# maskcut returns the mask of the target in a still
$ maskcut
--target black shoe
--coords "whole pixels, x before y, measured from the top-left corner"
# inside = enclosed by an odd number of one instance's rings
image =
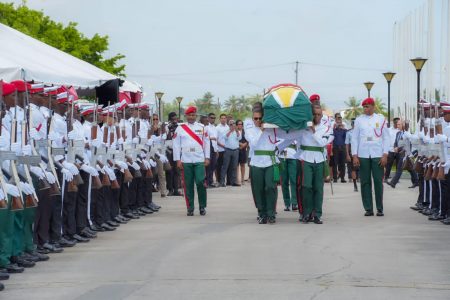
[[[9,274],[4,272],[0,272],[0,280],[8,280],[10,276],[9,275]],[[0,291],[2,290],[0,286]]]
[[[96,232],[91,230],[87,227],[85,228],[81,231],[81,235],[88,238],[95,238],[97,237],[97,233]]]
[[[223,183],[222,183],[218,186],[221,187],[225,187],[227,186]]]
[[[444,220],[445,218],[445,217],[439,214],[435,214],[431,216],[428,219],[428,220],[433,221],[437,221]]]
[[[79,235],[80,236],[87,239],[92,239],[96,237],[96,236],[91,235],[91,234],[86,231],[82,231]]]
[[[125,217],[126,217],[130,219],[139,219],[139,216],[137,216],[131,213],[127,213],[126,215],[125,213]]]
[[[36,250],[34,251],[27,252],[25,253],[31,256],[35,256],[34,257],[38,258],[38,261],[47,261],[49,260],[49,256],[44,254],[42,254],[38,252]]]
[[[268,223],[271,224],[275,224],[276,222],[276,218],[273,216],[272,216],[268,218]]]
[[[23,267],[19,267],[17,264],[13,263],[10,264],[5,266],[6,269],[9,274],[17,273],[21,273],[25,270],[24,269]]]
[[[407,187],[410,188],[415,188],[419,186],[418,184],[412,184],[414,185]]]
[[[120,226],[119,223],[116,222],[112,220],[110,220],[106,222],[107,224],[113,227],[118,227]]]
[[[380,216],[378,217],[383,216],[384,216],[384,215],[383,211],[377,211],[377,212],[376,216]]]
[[[173,191],[169,191],[167,195],[168,196],[174,196],[174,192]]]
[[[47,249],[43,248],[39,246],[38,246],[36,250],[38,253],[45,255],[50,253],[51,252]]]
[[[395,185],[391,182],[386,182],[388,185],[395,189]]]
[[[154,211],[146,207],[142,207],[141,206],[140,211],[145,213],[146,214],[153,214]]]
[[[431,209],[427,208],[425,209],[423,209],[422,212],[423,215],[428,216],[432,215],[432,213]]]
[[[63,252],[63,249],[59,247],[58,247],[55,245],[48,243],[46,243],[41,246],[39,247],[41,247],[48,250],[51,253],[59,253]]]
[[[5,287],[1,282],[0,285],[0,291],[3,291]]]
[[[75,234],[71,237],[75,240],[80,243],[86,243],[90,241],[90,239],[83,237],[78,234]]]
[[[151,211],[155,213],[159,211],[159,210],[155,208],[152,206],[148,205],[146,208]]]
[[[341,179],[341,183],[346,183],[348,182],[344,179]]]
[[[107,231],[112,231],[116,230],[116,228],[111,226],[106,223],[102,223],[104,224],[101,224],[101,227],[105,229]]]
[[[187,214],[187,216],[194,216],[194,212],[192,211],[188,211]]]
[[[319,217],[315,216],[317,217],[314,217],[313,222],[316,224],[323,224],[323,220],[322,222]]]
[[[121,224],[126,224],[129,222],[124,220],[124,219],[117,217],[115,217],[114,220],[116,223]]]
[[[119,214],[117,217],[126,222],[130,221],[131,219],[123,215]]]
[[[95,232],[101,232],[105,231],[105,230],[96,224],[92,224],[90,227],[91,230]]]
[[[242,185],[240,184],[235,183],[231,185],[235,187],[239,187]]]
[[[11,262],[16,264],[20,267],[27,268],[31,268],[35,266],[35,262],[29,261],[25,259],[21,256],[12,256],[10,260]]]
[[[450,225],[450,217],[448,218],[447,218],[443,220],[441,220],[442,223],[446,225]]]
[[[265,217],[259,217],[258,223],[261,224],[267,224],[267,218]]]
[[[337,183],[339,181],[337,179],[333,179],[333,183]]]
[[[298,206],[294,204],[292,206],[292,211],[298,211]]]
[[[290,209],[287,205],[284,210],[285,211],[290,211]]]
[[[204,208],[200,208],[199,211],[200,211],[200,215],[204,216],[205,214],[206,216],[206,209]]]
[[[363,215],[366,216],[374,216],[374,213],[371,211],[365,211],[367,212]]]
[[[39,259],[35,256],[29,254],[25,252],[21,255],[22,256],[20,257],[24,259],[35,263],[39,261]]]
[[[158,205],[153,202],[152,202],[148,205],[151,207],[158,210],[161,209],[161,206]]]
[[[180,194],[177,190],[176,192],[174,192],[173,196],[182,196],[181,193]],[[218,186],[213,185],[209,186],[212,188],[216,188]]]
[[[66,238],[62,237],[58,242],[59,245],[64,248],[67,247],[72,247],[76,245],[76,244],[77,243],[72,240],[67,240]]]
[[[84,230],[88,232],[88,233],[92,235],[97,236],[97,232],[93,230],[89,227],[86,227]]]
[[[356,187],[354,187],[354,192],[358,192],[358,188]]]
[[[305,224],[309,223],[310,222],[310,218],[308,217],[302,217],[301,220],[302,223]]]

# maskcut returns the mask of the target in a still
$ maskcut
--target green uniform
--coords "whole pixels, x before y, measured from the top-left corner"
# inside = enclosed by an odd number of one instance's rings
[[[205,208],[207,205],[207,196],[206,189],[204,184],[205,178],[205,167],[204,163],[183,163],[183,173],[184,190],[187,208],[190,211],[194,211],[195,206],[194,203],[195,196],[194,193],[194,183],[195,183],[197,190],[199,205],[200,208]]]
[[[303,213],[306,217],[311,214],[314,210],[316,216],[320,218],[322,215],[323,195],[324,179],[323,181],[324,170],[324,166],[326,162],[314,163],[304,161],[302,162],[303,178],[302,184],[303,202]]]
[[[0,209],[0,269],[11,263],[9,259],[11,257],[13,250],[14,223],[14,217],[13,213],[10,209],[11,203],[11,197],[7,197],[9,198],[8,205],[8,209]]]
[[[275,217],[275,212],[277,197],[278,196],[276,182],[274,179],[274,167],[272,166],[264,168],[259,167],[251,166],[252,177],[251,178],[251,187],[255,202],[258,212],[259,217]]]
[[[365,210],[369,212],[373,212],[372,184],[372,178],[373,176],[376,207],[378,211],[383,211],[383,187],[382,183],[383,173],[383,167],[379,166],[380,158],[360,158],[360,169],[361,191],[363,206]]]
[[[280,162],[280,172],[282,191],[285,207],[289,208],[292,205],[297,205],[297,196],[298,166],[298,161],[293,157],[297,151],[295,145],[291,145],[279,156]]]

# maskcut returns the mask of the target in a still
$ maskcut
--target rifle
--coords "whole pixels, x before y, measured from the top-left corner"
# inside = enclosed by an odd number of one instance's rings
[[[6,209],[8,206],[8,199],[6,185],[5,178],[0,168],[0,185],[3,191],[4,197],[3,199],[0,199],[0,209]],[[0,109],[1,113],[0,118],[0,137],[2,133],[2,123],[4,115],[5,107],[5,105],[3,99],[3,80],[0,80]],[[2,150],[0,153],[3,152]]]

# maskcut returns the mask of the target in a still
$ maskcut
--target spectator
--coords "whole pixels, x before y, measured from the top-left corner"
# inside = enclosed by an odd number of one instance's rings
[[[216,187],[213,177],[216,169],[218,156],[218,149],[217,138],[218,134],[217,129],[215,125],[216,115],[213,113],[209,113],[208,118],[208,124],[206,127],[209,136],[210,142],[210,163],[207,168],[207,183],[210,188]]]
[[[386,184],[387,183],[389,178],[390,178],[390,173],[395,160],[398,156],[398,155],[399,154],[394,151],[394,144],[396,140],[397,133],[399,132],[399,127],[401,127],[400,117],[399,119],[398,117],[393,119],[393,127],[389,128],[388,129],[390,140],[390,145],[387,162],[387,163],[384,176]]]
[[[247,160],[248,147],[248,143],[246,139],[245,138],[245,133],[243,127],[243,121],[238,119],[236,123],[237,127],[237,131],[240,137],[239,144],[239,156],[238,161],[240,169],[240,179],[241,185],[244,185],[245,177],[245,171]]]
[[[337,182],[337,178],[340,177],[342,183],[348,182],[345,179],[345,174],[346,152],[346,145],[345,143],[347,130],[345,129],[343,124],[341,114],[335,114],[335,123],[333,131],[334,138],[332,150],[333,152],[333,178],[334,182]]]
[[[234,120],[230,120],[229,125],[229,131],[225,135],[224,149],[225,149],[223,157],[223,163],[221,171],[220,182],[220,187],[225,187],[225,180],[228,174],[231,186],[241,186],[237,182],[237,170],[239,154],[239,146],[240,134],[237,130],[236,125]]]
[[[216,126],[217,134],[218,155],[216,171],[216,178],[218,183],[222,182],[221,177],[221,171],[223,163],[223,159],[225,148],[224,150],[225,136],[228,131],[229,131],[229,127],[227,124],[227,115],[225,114],[221,114],[220,117],[220,122],[221,123]]]

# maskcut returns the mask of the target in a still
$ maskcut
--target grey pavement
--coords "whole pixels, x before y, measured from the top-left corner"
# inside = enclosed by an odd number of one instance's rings
[[[330,186],[325,186],[324,225],[299,224],[296,213],[283,211],[281,191],[279,195],[277,225],[260,225],[256,223],[256,213],[248,184],[242,187],[213,189],[208,191],[209,197],[208,214],[204,217],[199,216],[189,217],[185,215],[185,201],[182,197],[154,198],[163,208],[160,213],[142,218],[122,226],[115,232],[99,233],[99,237],[89,243],[66,249],[64,253],[51,255],[51,259],[5,281],[6,289],[0,293],[0,299],[66,299],[266,299],[450,299],[450,227],[428,221],[425,217],[408,208],[415,202],[417,190],[412,191],[407,188],[407,183],[404,179],[395,190],[385,185],[385,217],[364,217],[359,193],[354,193],[352,184],[334,184],[334,196],[330,196]]]

